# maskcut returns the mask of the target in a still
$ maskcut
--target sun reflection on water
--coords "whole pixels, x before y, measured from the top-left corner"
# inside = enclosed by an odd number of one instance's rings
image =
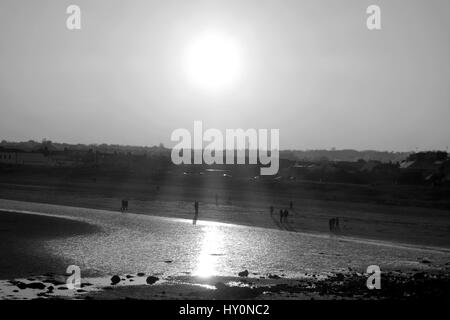
[[[223,232],[220,227],[212,225],[208,225],[210,226],[205,226],[204,235],[202,242],[202,245],[197,264],[196,268],[193,274],[200,277],[209,277],[217,274],[218,262],[219,257],[223,252],[223,242],[224,236]]]

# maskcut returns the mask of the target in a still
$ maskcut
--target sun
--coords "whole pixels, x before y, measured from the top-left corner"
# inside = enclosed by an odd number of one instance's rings
[[[223,89],[232,85],[237,81],[241,67],[241,57],[239,47],[232,37],[218,33],[209,32],[195,38],[188,47],[186,51],[186,68],[188,79],[193,85],[203,89],[216,90]]]

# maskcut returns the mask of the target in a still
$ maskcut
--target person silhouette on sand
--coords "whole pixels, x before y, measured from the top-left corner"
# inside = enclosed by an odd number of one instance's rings
[[[340,231],[339,220],[338,216],[337,218],[336,216],[334,223],[334,228],[336,231]]]
[[[287,224],[287,220],[289,213],[289,212],[286,208],[284,211],[284,220]]]
[[[329,231],[332,232],[334,231],[335,220],[336,219],[332,218],[330,219],[329,220]]]
[[[279,212],[280,216],[280,223],[284,222],[283,221],[284,212],[281,208]]]
[[[198,201],[194,201],[194,207],[195,211],[193,220],[193,224],[195,225],[197,221],[198,217],[199,208],[199,204]]]

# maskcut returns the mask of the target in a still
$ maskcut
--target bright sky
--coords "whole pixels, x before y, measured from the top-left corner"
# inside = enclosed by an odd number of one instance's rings
[[[205,128],[231,129],[238,128],[280,128],[280,147],[301,149],[342,148],[391,150],[444,149],[450,144],[450,40],[450,4],[448,0],[417,1],[311,0],[231,0],[123,1],[99,0],[43,1],[1,0],[0,8],[0,139],[13,140],[46,139],[75,143],[111,143],[141,145],[170,144],[170,134],[177,128],[193,129],[193,120],[202,120]],[[381,7],[382,31],[369,31],[366,27],[366,7],[374,3]],[[81,7],[81,31],[66,30],[66,7],[74,3]]]

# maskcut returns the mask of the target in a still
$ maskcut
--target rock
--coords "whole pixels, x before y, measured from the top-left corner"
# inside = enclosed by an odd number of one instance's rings
[[[152,276],[148,276],[146,280],[146,283],[149,284],[154,284],[157,280],[158,282],[159,278]]]
[[[67,284],[65,282],[54,279],[49,279],[45,281],[56,286],[61,285]]]
[[[43,283],[39,282],[32,282],[34,283],[30,283],[26,285],[27,287],[28,288],[33,289],[37,289],[42,290],[46,288],[46,287]]]
[[[338,281],[340,281],[344,280],[344,275],[341,273],[339,273],[335,275],[335,279]]]
[[[248,270],[244,270],[244,271],[238,273],[239,276],[242,277],[247,277],[249,275],[249,271]]]
[[[113,275],[115,276],[111,277],[111,284],[114,285],[120,282],[121,280],[119,276],[117,275]]]
[[[425,274],[424,272],[422,272],[414,274],[413,278],[417,280],[420,279],[424,279],[426,275]]]
[[[269,274],[268,277],[270,279],[280,279],[281,277],[275,274],[271,275],[273,274]]]
[[[22,290],[27,288],[27,284],[24,283],[19,281],[20,282],[15,283],[15,284],[18,288]]]
[[[137,276],[141,277],[145,276],[145,273],[141,272],[136,274],[138,275]]]
[[[126,275],[126,277],[127,279],[132,278],[134,277],[131,275]]]
[[[172,263],[174,261],[170,260],[167,260],[163,262],[167,263]]]
[[[421,263],[428,264],[432,263],[431,262],[429,259],[425,258],[424,257],[421,261]]]

